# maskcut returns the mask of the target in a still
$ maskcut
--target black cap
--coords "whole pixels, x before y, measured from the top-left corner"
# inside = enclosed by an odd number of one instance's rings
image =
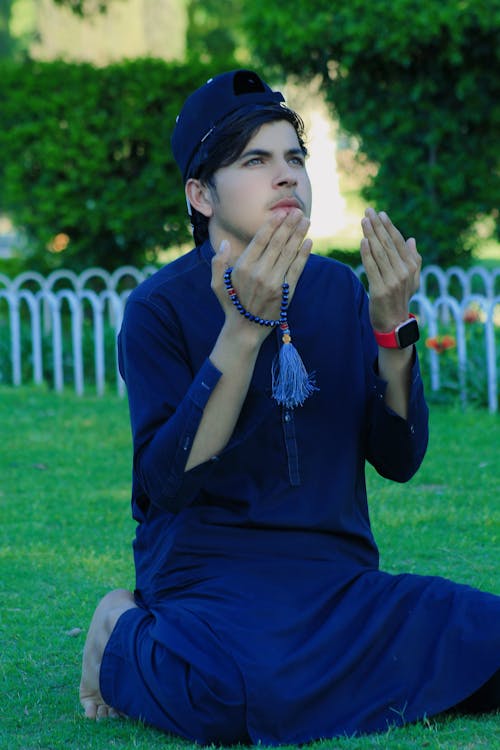
[[[236,70],[215,76],[188,97],[177,119],[172,138],[172,148],[174,157],[185,181],[192,161],[199,147],[221,121],[241,108],[250,105],[266,105],[284,103],[284,97],[280,92],[272,90],[255,72],[248,70]]]

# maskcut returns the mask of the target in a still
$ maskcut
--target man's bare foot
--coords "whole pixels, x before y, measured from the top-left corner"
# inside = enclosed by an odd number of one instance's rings
[[[118,589],[108,593],[100,602],[95,611],[89,627],[83,654],[81,683],[79,691],[80,695],[80,701],[84,709],[85,716],[90,719],[97,719],[119,716],[118,712],[104,702],[100,692],[99,681],[99,675],[102,658],[106,645],[117,621],[124,612],[136,606],[131,592],[123,589]]]

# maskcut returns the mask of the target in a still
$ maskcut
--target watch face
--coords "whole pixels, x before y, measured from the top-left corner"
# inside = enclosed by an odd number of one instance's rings
[[[410,319],[397,328],[396,332],[399,348],[405,348],[413,344],[418,340],[420,335],[417,321],[413,318]]]

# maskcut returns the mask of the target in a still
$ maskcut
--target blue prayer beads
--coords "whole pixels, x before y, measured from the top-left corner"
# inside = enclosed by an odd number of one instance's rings
[[[283,281],[282,288],[282,299],[280,309],[280,318],[276,320],[270,319],[265,319],[259,316],[254,315],[245,309],[240,301],[232,284],[231,276],[233,268],[228,266],[224,274],[224,284],[231,300],[240,314],[245,317],[248,321],[256,323],[260,325],[269,327],[284,326],[288,328],[287,323],[287,313],[289,293],[289,284]]]

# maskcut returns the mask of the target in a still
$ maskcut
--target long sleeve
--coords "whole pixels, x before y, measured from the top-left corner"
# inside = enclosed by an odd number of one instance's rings
[[[157,287],[150,293],[147,286],[136,291],[128,301],[118,342],[120,370],[127,386],[133,441],[133,496],[136,503],[147,507],[149,503],[175,513],[193,501],[205,485],[220,457],[233,449],[250,435],[272,406],[271,400],[261,393],[250,393],[229,443],[220,454],[188,471],[184,468],[206,404],[222,375],[208,357],[222,325],[222,313],[209,285],[209,277],[206,272],[198,294],[187,292],[182,280],[177,277],[175,286],[167,282],[167,288]],[[196,275],[192,281],[196,287]]]
[[[408,418],[404,419],[389,408],[385,402],[385,392],[387,384],[377,373],[377,355],[378,349],[374,339],[368,313],[368,299],[364,290],[360,289],[360,312],[364,342],[367,374],[368,400],[368,425],[366,447],[366,458],[382,476],[395,481],[402,482],[408,481],[418,469],[424,457],[428,442],[428,409],[425,399],[417,352],[414,349],[414,359],[411,372]]]
[[[424,398],[418,358],[416,354],[411,374],[410,396],[408,418],[404,419],[387,407],[384,400],[385,389],[387,384],[373,372],[371,417],[367,443],[367,459],[381,475],[389,479],[400,482],[408,481],[419,468],[426,451],[428,440],[428,410]]]
[[[134,478],[152,503],[163,506],[168,504],[168,498],[175,498],[179,493],[191,495],[211,470],[211,461],[207,462],[188,472],[184,471],[191,444],[203,414],[203,410],[221,375],[207,357],[194,374],[184,351],[181,330],[175,330],[175,322],[169,319],[167,313],[142,300],[130,300],[127,305],[118,343],[120,369],[127,385],[133,441],[134,459],[133,466]]]

